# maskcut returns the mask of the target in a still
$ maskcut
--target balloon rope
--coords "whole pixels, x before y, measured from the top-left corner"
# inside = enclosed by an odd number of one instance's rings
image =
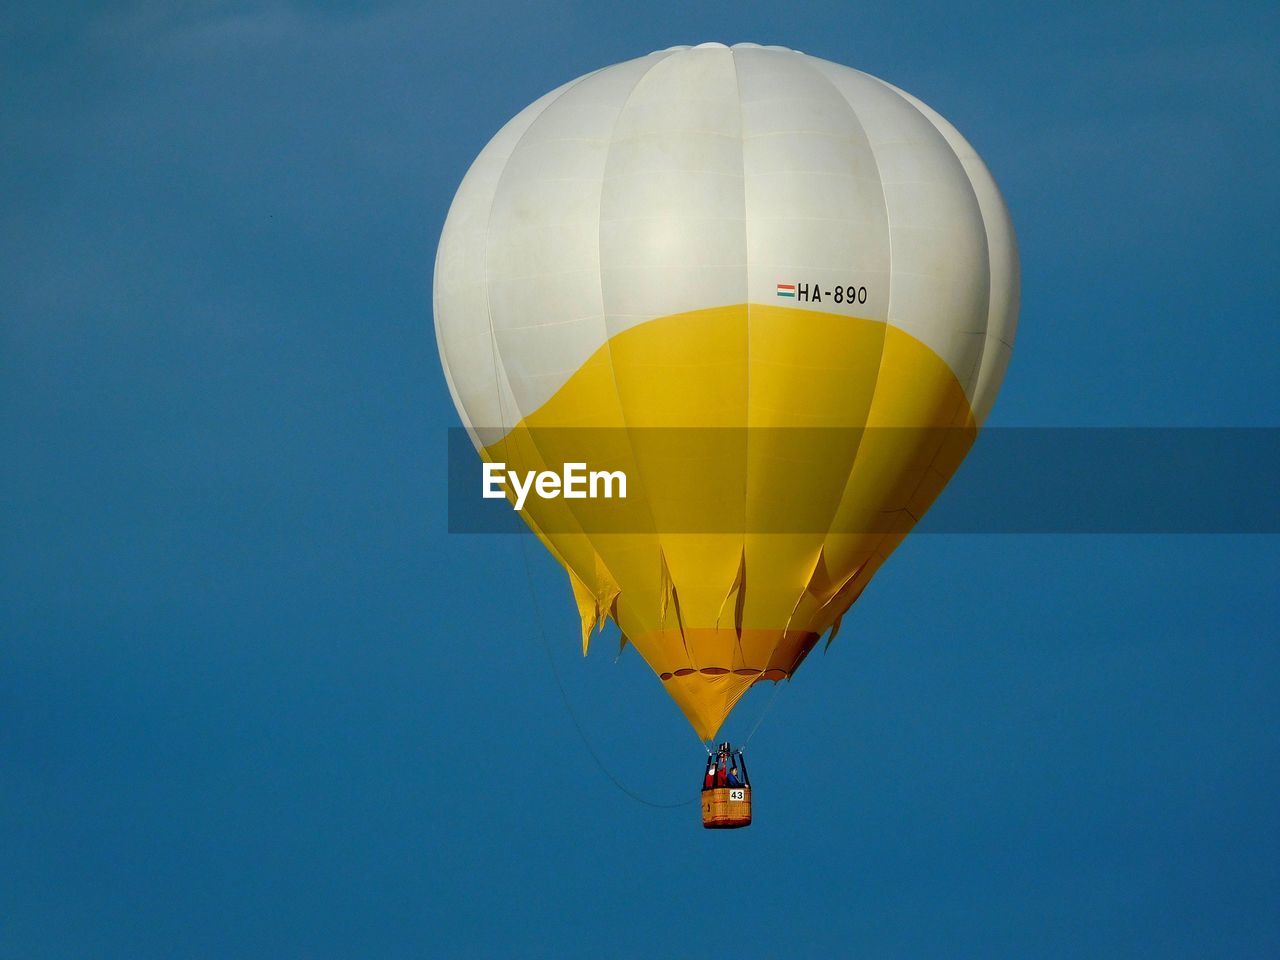
[[[517,534],[520,539],[522,559],[536,622],[536,630],[551,667],[562,702],[582,743],[599,769],[619,790],[638,803],[657,809],[672,809],[686,806],[698,802],[699,796],[675,803],[657,803],[638,795],[622,783],[606,766],[591,744],[573,708],[561,678],[547,635],[530,564],[525,535]],[[495,393],[504,446],[507,438],[506,419],[502,398],[498,359],[496,334],[490,313],[490,341],[494,378]],[[699,739],[699,743],[710,756],[711,750]]]
[[[774,681],[774,688],[751,730],[739,749],[744,751],[759,728],[773,704],[782,686],[782,680]]]
[[[545,631],[541,607],[538,601],[530,564],[525,536],[519,535],[521,544],[521,553],[536,621],[536,630],[551,667],[563,704],[586,750],[602,773],[622,792],[635,801],[649,807],[660,809],[673,809],[687,806],[700,800],[697,795],[686,800],[673,803],[661,803],[652,801],[635,793],[619,780],[607,767],[590,742],[573,708],[564,685]],[[704,742],[699,739],[699,744],[710,753]]]

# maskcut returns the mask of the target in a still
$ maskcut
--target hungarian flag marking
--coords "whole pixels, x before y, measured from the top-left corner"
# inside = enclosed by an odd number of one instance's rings
[[[796,294],[796,286],[792,283],[777,283],[777,297],[795,298]]]

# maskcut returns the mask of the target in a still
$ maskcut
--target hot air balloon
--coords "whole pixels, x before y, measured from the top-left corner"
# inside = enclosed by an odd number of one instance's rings
[[[1000,192],[977,153],[945,119],[903,90],[856,70],[777,46],[707,44],[671,48],[587,74],[542,96],[507,123],[481,151],[459,187],[443,229],[435,265],[434,312],[439,352],[454,403],[482,458],[521,470],[557,468],[572,458],[614,464],[631,481],[625,501],[529,498],[521,514],[567,573],[580,613],[584,654],[593,630],[612,618],[704,741],[712,739],[739,698],[756,682],[789,678],[823,635],[833,638],[843,615],[956,470],[990,410],[1011,354],[1018,310],[1018,263],[1013,230]]]

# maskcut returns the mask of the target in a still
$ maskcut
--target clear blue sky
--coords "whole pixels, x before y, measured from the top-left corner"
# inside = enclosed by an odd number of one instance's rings
[[[540,93],[588,70],[676,43],[749,40],[790,46],[878,74],[929,102],[968,135],[1001,182],[1020,235],[1024,326],[993,424],[1279,426],[1280,10],[1275,4],[924,5],[911,3],[464,4],[26,4],[0,21],[0,958],[694,957],[732,956],[1269,958],[1280,955],[1280,538],[1257,536],[918,536],[900,550],[846,620],[839,641],[784,689],[752,745],[758,823],[731,835],[702,831],[694,808],[655,811],[623,796],[590,761],[561,702],[537,632],[517,539],[445,534],[445,430],[456,422],[436,359],[429,307],[430,268],[447,203],[473,155],[506,119]],[[597,748],[631,787],[660,802],[689,798],[701,768],[695,740],[638,657],[576,656],[575,615],[562,573],[532,550],[534,585],[570,698]]]

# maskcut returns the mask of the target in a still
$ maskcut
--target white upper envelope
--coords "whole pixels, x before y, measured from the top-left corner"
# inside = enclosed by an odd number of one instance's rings
[[[796,305],[891,323],[928,345],[955,373],[980,424],[991,408],[1010,356],[1018,310],[1018,261],[1012,226],[998,189],[981,159],[953,127],[917,99],[867,74],[780,47],[707,45],[661,51],[586,75],[542,97],[510,121],[481,152],[457,192],[441,237],[435,272],[435,318],[441,357],[458,410],[478,443],[489,444],[546,401],[613,335],[650,319],[702,308],[748,303]],[[778,283],[807,284],[825,291],[821,305],[778,298]],[[865,302],[835,302],[830,290],[866,287]]]

